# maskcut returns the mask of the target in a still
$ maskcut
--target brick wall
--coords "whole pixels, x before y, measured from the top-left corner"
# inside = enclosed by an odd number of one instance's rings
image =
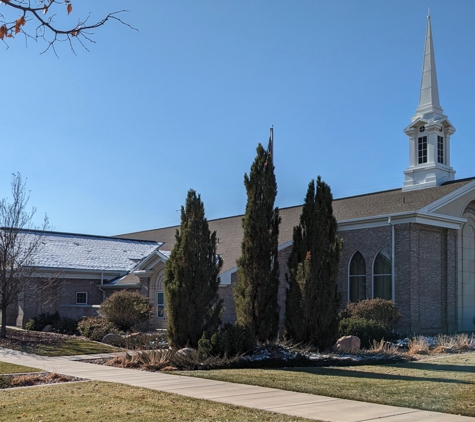
[[[395,246],[395,301],[402,314],[397,330],[402,333],[409,334],[414,333],[429,334],[451,332],[457,330],[456,309],[457,286],[456,279],[457,251],[457,231],[419,224],[408,223],[394,226]],[[357,250],[364,256],[366,267],[366,298],[372,298],[373,270],[372,266],[377,253],[384,248],[391,253],[391,225],[383,227],[339,232],[344,241],[344,249],[340,260],[338,282],[339,288],[342,295],[342,308],[348,301],[348,281],[349,261]]]

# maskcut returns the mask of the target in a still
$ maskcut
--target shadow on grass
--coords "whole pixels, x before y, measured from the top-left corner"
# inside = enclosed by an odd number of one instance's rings
[[[437,382],[439,383],[456,384],[475,385],[475,381],[471,381],[452,379],[448,379],[433,377],[422,377],[402,375],[380,373],[363,371],[353,370],[326,368],[302,368],[298,369],[285,369],[285,371],[302,372],[312,374],[325,376],[344,377],[365,379],[401,381]]]
[[[398,364],[398,367],[401,368],[421,370],[430,371],[438,371],[459,372],[466,372],[475,374],[475,365],[458,365],[448,364],[426,363],[409,363],[407,364]]]

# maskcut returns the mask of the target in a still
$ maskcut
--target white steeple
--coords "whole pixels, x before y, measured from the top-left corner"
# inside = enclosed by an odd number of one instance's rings
[[[404,173],[405,177],[403,191],[439,186],[446,181],[453,180],[455,172],[450,165],[450,136],[454,133],[455,129],[444,114],[440,105],[436,69],[431,27],[430,16],[428,16],[421,84],[419,104],[411,124],[403,130],[409,138],[409,166]]]

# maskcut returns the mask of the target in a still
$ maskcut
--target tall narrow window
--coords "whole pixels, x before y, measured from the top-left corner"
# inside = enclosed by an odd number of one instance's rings
[[[427,163],[427,136],[423,136],[418,138],[418,163],[420,164],[424,163]]]
[[[349,282],[349,301],[354,302],[366,299],[366,267],[364,258],[360,252],[356,252],[353,256],[350,263]]]
[[[444,164],[444,139],[442,136],[438,136],[437,150],[438,154],[438,163]]]
[[[381,250],[378,254],[375,260],[374,264],[373,275],[373,279],[374,297],[383,299],[392,300],[392,287],[391,264],[391,259],[389,255],[386,250]]]
[[[164,292],[157,292],[157,317],[160,318],[164,318],[165,316],[165,303]]]

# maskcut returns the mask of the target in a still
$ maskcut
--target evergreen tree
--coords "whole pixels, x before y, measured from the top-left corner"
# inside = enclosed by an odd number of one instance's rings
[[[307,343],[323,348],[330,346],[337,336],[338,326],[338,312],[340,297],[337,288],[337,276],[339,260],[343,243],[336,235],[337,223],[333,214],[331,189],[319,176],[315,187],[315,180],[310,182],[300,218],[300,224],[294,228],[292,250],[288,260],[289,273],[285,275],[288,283],[286,301],[286,314],[285,321],[286,337],[298,342]]]
[[[178,348],[187,346],[196,347],[204,331],[212,331],[217,329],[221,322],[222,302],[218,294],[220,280],[218,276],[223,263],[216,251],[216,232],[211,233],[205,215],[204,206],[194,190],[189,190],[185,207],[181,208],[181,227],[176,233],[176,243],[166,264],[165,277],[165,294],[167,306],[168,322],[168,334],[172,347]]]
[[[237,323],[248,328],[259,342],[277,337],[279,318],[278,293],[279,282],[278,245],[278,233],[280,221],[278,208],[274,208],[274,203],[277,192],[272,153],[272,129],[267,152],[260,143],[257,148],[257,155],[251,167],[250,175],[245,174],[244,181],[247,193],[247,202],[245,215],[243,219],[243,237],[241,249],[241,257],[237,260],[238,272],[238,280],[234,288],[234,294],[236,307]]]

